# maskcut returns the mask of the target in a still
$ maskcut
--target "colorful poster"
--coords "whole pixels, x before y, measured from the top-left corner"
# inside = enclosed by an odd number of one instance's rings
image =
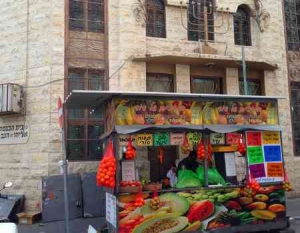
[[[265,161],[268,162],[278,162],[282,161],[281,150],[281,146],[277,145],[274,145],[270,146],[264,146],[264,151]]]
[[[283,164],[281,163],[267,163],[267,173],[268,177],[283,177],[284,175],[283,168]]]
[[[185,135],[184,133],[171,133],[170,136],[170,145],[182,145],[184,143],[184,139]]]
[[[163,146],[170,145],[170,134],[166,132],[162,133],[155,133],[154,136],[154,146]]]
[[[265,164],[263,163],[261,164],[259,164],[249,165],[249,167],[251,174],[254,178],[257,178],[266,177],[265,168]]]
[[[214,102],[171,100],[115,100],[115,114],[112,114],[110,109],[110,115],[115,116],[115,121],[117,125],[199,125],[236,124],[243,125],[256,124],[254,125],[265,124],[274,125],[278,124],[277,115],[277,109],[274,103],[244,102]]]
[[[235,230],[230,227],[235,228],[242,226],[251,228],[254,223],[259,230],[259,224],[272,223],[279,221],[284,221],[286,217],[285,214],[286,205],[284,192],[281,186],[266,186],[252,198],[246,197],[243,189],[237,188],[219,188],[199,189],[176,191],[168,191],[160,192],[157,199],[152,199],[152,193],[142,193],[146,203],[136,207],[132,194],[124,195],[120,195],[118,199],[119,208],[118,233],[160,232],[201,232],[203,231],[212,232],[216,230],[230,232]]]
[[[226,136],[226,144],[231,145],[236,145],[240,143],[240,139],[242,138],[242,134],[238,133],[227,133]]]
[[[254,131],[252,132],[248,132],[246,133],[247,139],[247,145],[250,146],[261,146],[262,144],[261,136],[262,136],[261,132],[258,132]]]
[[[138,146],[153,146],[153,136],[152,134],[148,134],[144,133],[145,134],[137,134],[135,137],[137,147]]]
[[[248,147],[247,150],[248,160],[249,164],[253,164],[262,163],[264,162],[263,151],[262,152],[262,147]]]
[[[279,144],[281,143],[280,138],[280,133],[278,132],[263,132],[263,144]]]
[[[213,145],[224,145],[225,143],[225,134],[219,133],[210,133],[210,143]]]

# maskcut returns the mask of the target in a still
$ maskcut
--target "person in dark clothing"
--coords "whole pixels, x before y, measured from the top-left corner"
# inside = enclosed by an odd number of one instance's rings
[[[178,163],[177,174],[178,172],[178,171],[184,169],[184,168],[192,171],[195,172],[199,165],[197,161],[197,155],[196,151],[191,151],[188,156],[189,157],[187,157],[180,161],[179,165]]]

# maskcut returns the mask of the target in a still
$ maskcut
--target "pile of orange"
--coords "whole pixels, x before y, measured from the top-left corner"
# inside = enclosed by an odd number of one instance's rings
[[[114,157],[112,156],[104,156],[104,157],[100,163],[97,175],[97,185],[100,186],[111,188],[114,188],[115,186],[115,179],[116,165],[116,161]]]

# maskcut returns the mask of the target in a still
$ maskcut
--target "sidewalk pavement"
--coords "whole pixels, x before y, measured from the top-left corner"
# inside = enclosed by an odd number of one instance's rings
[[[19,233],[64,233],[64,221],[58,221],[56,222],[47,223],[43,224],[25,225],[18,225]],[[77,218],[79,219],[70,220],[70,233],[87,233],[87,230],[90,224],[92,226],[99,231],[105,223],[105,218]],[[287,204],[287,215],[290,217],[294,217],[299,218],[292,224],[292,228],[296,229],[296,232],[298,233],[299,224],[300,220],[299,215],[300,217],[300,197],[295,199],[288,199]]]

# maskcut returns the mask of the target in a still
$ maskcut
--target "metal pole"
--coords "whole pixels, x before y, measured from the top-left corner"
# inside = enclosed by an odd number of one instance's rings
[[[70,233],[69,228],[69,215],[68,190],[68,179],[67,181],[68,173],[68,163],[66,157],[65,139],[65,135],[64,126],[62,129],[62,144],[64,156],[63,161],[63,170],[64,188],[64,195],[65,219],[65,233]]]
[[[207,7],[208,6],[204,5],[204,19],[205,35],[205,44],[207,47],[209,38],[208,25],[208,18]]]
[[[244,94],[247,95],[248,95],[248,90],[247,79],[246,68],[245,53],[245,48],[246,47],[242,46],[242,62],[243,76],[244,90]]]

